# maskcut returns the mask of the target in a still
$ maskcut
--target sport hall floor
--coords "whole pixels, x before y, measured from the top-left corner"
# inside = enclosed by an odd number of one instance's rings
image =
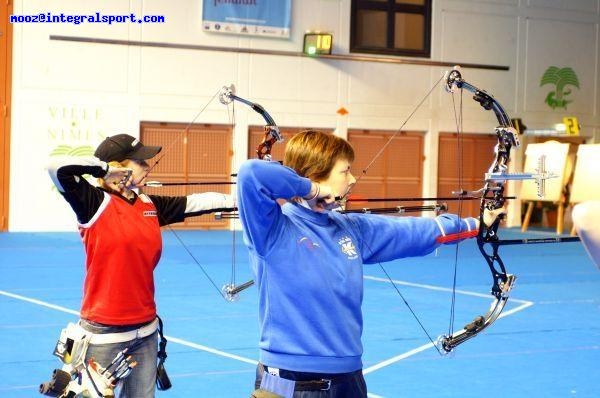
[[[453,355],[442,357],[435,351],[377,264],[365,267],[365,293],[364,368],[371,397],[600,397],[600,270],[593,265],[579,242],[501,247],[500,252],[510,272],[519,276],[502,318],[482,334],[458,347]],[[224,300],[171,231],[164,231],[164,257],[156,272],[157,303],[169,338],[167,368],[173,387],[170,391],[157,392],[157,397],[248,397],[252,389],[257,352],[257,300],[254,286],[242,293],[239,301],[231,303]],[[2,233],[0,237],[0,375],[0,395],[6,397],[36,397],[39,384],[48,380],[59,360],[51,354],[61,329],[69,322],[77,319],[83,274],[81,243],[76,233]],[[428,257],[383,264],[433,338],[448,331],[453,268],[455,252],[454,247],[445,247]],[[471,240],[460,245],[458,267],[456,329],[487,311],[491,301],[488,291],[491,285],[490,272]],[[232,261],[232,233],[219,231],[177,231],[179,236],[218,286],[230,281]],[[236,244],[237,282],[249,280],[246,253],[238,233]],[[524,235],[514,230],[500,230],[502,238],[512,238]],[[549,232],[533,231],[527,237],[547,236]]]

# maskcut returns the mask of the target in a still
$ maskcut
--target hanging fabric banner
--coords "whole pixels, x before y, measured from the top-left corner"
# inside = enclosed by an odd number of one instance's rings
[[[290,34],[291,0],[204,0],[203,5],[203,30],[213,32],[288,38]]]

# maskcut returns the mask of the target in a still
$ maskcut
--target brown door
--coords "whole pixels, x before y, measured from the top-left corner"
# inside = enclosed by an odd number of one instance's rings
[[[482,188],[484,184],[484,175],[494,159],[494,148],[497,143],[497,137],[492,134],[473,134],[461,133],[460,143],[456,133],[439,133],[438,187],[437,192],[439,197],[452,196],[452,193],[460,190],[473,191]],[[476,200],[460,202],[447,202],[449,212],[459,214],[464,217],[469,216],[479,216],[480,201]]]
[[[197,124],[187,127],[186,124],[171,123],[141,122],[140,140],[146,145],[159,145],[163,147],[162,151],[152,161],[159,161],[149,174],[148,180],[166,183],[215,182],[232,182],[231,171],[232,147],[232,133],[231,126],[223,125]],[[208,184],[210,185],[187,185],[144,188],[145,193],[155,195],[177,196],[205,192],[217,192],[230,193],[236,189],[231,185]],[[173,228],[198,229],[229,229],[229,220],[225,218],[220,218],[211,213],[203,216],[188,218],[183,223],[174,224]]]
[[[352,193],[353,197],[420,197],[422,192],[423,142],[423,137],[421,133],[406,132],[397,135],[383,153],[369,169],[367,174],[361,178]],[[349,141],[355,149],[355,160],[352,168],[355,175],[358,179],[361,172],[390,138],[394,132],[384,131],[356,130],[349,132]],[[285,144],[293,135],[305,129],[288,127],[280,129],[285,142],[276,144],[272,147],[272,159],[278,161],[283,160]],[[248,158],[256,158],[256,147],[262,141],[264,134],[262,127],[251,127],[249,131],[249,139]],[[348,203],[348,209],[367,207],[386,207],[400,205],[396,202],[371,204],[367,205],[363,202]],[[415,205],[421,202],[408,202],[403,205]],[[331,129],[322,131],[332,133]]]
[[[283,138],[284,142],[275,143],[272,147],[271,155],[273,161],[278,161],[282,162],[284,157],[285,149],[286,144],[292,136],[299,132],[306,130],[305,128],[289,127],[281,127],[280,132]],[[257,147],[263,140],[265,136],[264,127],[254,126],[250,126],[248,138],[249,139],[248,148],[248,159],[257,158]],[[315,129],[328,133],[333,133],[332,129]]]
[[[388,145],[387,143],[395,132],[391,131],[363,130],[349,130],[348,139],[355,149],[355,160],[352,167],[353,173],[358,181],[352,192],[351,197],[380,198],[409,198],[421,197],[423,178],[423,134],[416,132],[403,132],[396,135]],[[360,202],[348,205],[350,209],[360,207],[387,207],[419,205],[423,202],[391,202],[375,203]],[[373,163],[369,166],[378,153],[387,144],[385,150],[379,155]],[[368,167],[367,173],[363,171]]]
[[[12,56],[12,26],[8,20],[13,8],[12,1],[0,1],[0,111],[0,155],[2,160],[0,162],[0,231],[6,231],[8,227],[9,198],[10,154],[10,130],[11,78]]]

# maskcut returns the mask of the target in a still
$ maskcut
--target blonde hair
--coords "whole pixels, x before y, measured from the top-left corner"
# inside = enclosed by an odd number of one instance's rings
[[[115,184],[111,185],[111,182],[107,182],[104,178],[97,178],[97,182],[100,187],[110,191],[111,190],[115,190],[114,185]],[[107,163],[109,164],[108,165],[112,167],[116,167],[120,168],[125,167],[122,162],[116,161],[111,161]]]
[[[350,143],[343,139],[334,135],[315,130],[305,130],[293,136],[287,143],[284,158],[284,165],[293,169],[301,176],[309,178],[314,181],[323,181],[328,177],[336,162],[341,159],[346,160],[350,162],[354,162],[354,151]]]

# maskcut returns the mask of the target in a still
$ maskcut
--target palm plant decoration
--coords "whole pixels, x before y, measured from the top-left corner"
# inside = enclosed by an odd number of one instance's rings
[[[555,66],[550,66],[544,73],[540,82],[540,86],[543,86],[547,84],[555,84],[555,90],[549,93],[546,97],[545,102],[553,109],[557,108],[562,108],[566,109],[568,103],[573,101],[566,98],[572,91],[566,86],[574,86],[579,88],[579,80],[571,67],[559,68]]]

